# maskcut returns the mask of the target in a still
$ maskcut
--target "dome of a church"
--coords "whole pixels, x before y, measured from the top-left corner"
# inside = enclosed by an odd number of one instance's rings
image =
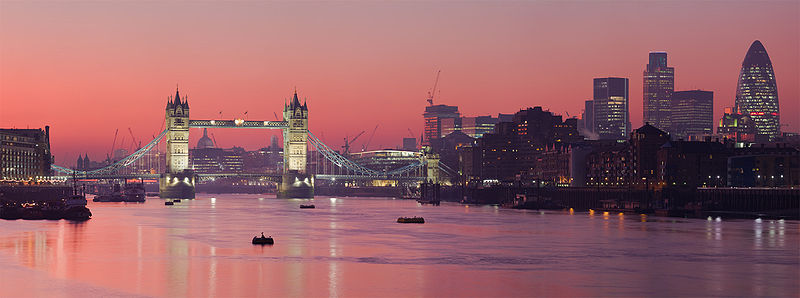
[[[211,138],[208,137],[206,128],[204,128],[203,135],[198,142],[196,148],[201,149],[211,148],[215,148],[215,145]]]

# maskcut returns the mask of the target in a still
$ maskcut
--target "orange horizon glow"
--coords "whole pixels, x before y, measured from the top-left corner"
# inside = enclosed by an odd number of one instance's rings
[[[605,2],[340,2],[328,3],[172,2],[5,2],[0,2],[0,128],[51,128],[51,146],[58,165],[74,165],[78,154],[88,153],[91,160],[105,159],[118,128],[117,146],[131,147],[130,127],[137,141],[147,144],[163,127],[164,105],[178,83],[182,95],[188,95],[192,119],[275,120],[274,112],[280,118],[284,101],[297,88],[300,97],[308,99],[311,131],[334,149],[341,147],[343,138],[367,131],[356,145],[360,150],[376,125],[380,125],[368,149],[400,147],[402,138],[421,135],[426,93],[431,89],[437,69],[442,71],[435,104],[457,105],[463,116],[495,115],[538,105],[563,116],[580,116],[584,101],[592,97],[592,78],[613,76],[630,78],[630,114],[634,128],[642,124],[642,75],[650,50],[667,51],[669,65],[675,67],[675,90],[703,89],[714,92],[715,124],[726,107],[733,106],[739,69],[750,44],[758,38],[766,47],[776,74],[783,131],[800,132],[800,28],[798,2]],[[212,130],[220,147],[240,146],[252,150],[269,145],[269,136],[281,134],[274,130]],[[203,131],[192,130],[190,143],[193,148]]]

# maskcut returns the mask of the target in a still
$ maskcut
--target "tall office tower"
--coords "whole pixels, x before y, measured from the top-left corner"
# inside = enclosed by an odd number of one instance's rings
[[[630,130],[629,115],[629,80],[626,78],[607,77],[609,78],[594,78],[594,97],[593,101],[594,115],[594,131],[601,140],[622,140],[627,139]]]
[[[673,139],[687,139],[692,136],[697,137],[711,135],[713,132],[713,91],[692,90],[690,91],[678,91],[674,92],[671,99],[672,105],[672,113],[671,134],[673,134]]]
[[[760,41],[756,40],[751,45],[743,61],[738,81],[735,104],[736,110],[750,117],[754,122],[758,136],[760,139],[772,140],[780,135],[780,120],[778,96],[774,71],[769,57],[764,47]]]
[[[436,138],[440,138],[442,134],[442,119],[455,118],[460,118],[460,114],[457,106],[439,105],[432,105],[426,107],[424,114],[424,131],[422,143],[423,146],[427,146],[431,144],[430,140]]]
[[[670,99],[674,90],[674,68],[667,66],[667,52],[649,52],[649,61],[643,73],[643,116],[644,122],[648,123],[658,128],[669,132],[671,124],[671,106]]]
[[[594,131],[595,126],[594,115],[594,104],[593,100],[585,100],[585,107],[582,116],[581,120],[583,125],[579,129],[579,133],[588,139],[594,139],[595,134]]]

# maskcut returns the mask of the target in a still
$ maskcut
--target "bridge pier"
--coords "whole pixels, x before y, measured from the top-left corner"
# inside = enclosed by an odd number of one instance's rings
[[[314,176],[296,171],[289,171],[282,175],[282,181],[278,187],[277,198],[314,198]]]
[[[195,184],[197,180],[197,176],[191,171],[185,171],[185,172],[173,174],[174,173],[162,173],[159,179],[159,195],[161,198],[180,199],[195,199]]]

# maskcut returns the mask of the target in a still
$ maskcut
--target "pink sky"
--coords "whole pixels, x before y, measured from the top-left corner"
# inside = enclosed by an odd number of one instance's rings
[[[463,115],[512,113],[524,107],[541,106],[560,114],[580,115],[584,100],[592,96],[592,77],[614,76],[630,77],[631,116],[634,127],[642,124],[642,73],[650,50],[668,51],[670,65],[676,68],[676,90],[701,89],[714,91],[716,121],[725,106],[732,106],[740,65],[750,44],[757,38],[765,45],[775,68],[784,131],[800,131],[800,4],[796,1],[701,1],[453,2],[284,2],[262,3],[238,2],[17,2],[1,1],[0,6],[0,127],[35,128],[51,125],[51,143],[58,164],[71,165],[79,153],[88,152],[93,160],[101,159],[110,150],[115,128],[129,141],[128,126],[144,144],[162,127],[165,101],[179,83],[182,94],[189,94],[192,119],[216,118],[221,110],[224,118],[244,117],[251,120],[272,120],[296,85],[301,97],[308,97],[311,130],[335,149],[342,145],[342,137],[368,130],[356,145],[360,147],[376,124],[380,126],[369,148],[397,147],[409,128],[418,136],[421,131],[426,92],[432,87],[436,70],[442,70],[438,103],[457,105]],[[242,146],[250,150],[266,146],[273,131],[249,130],[214,130],[220,147]],[[193,144],[203,131],[194,130]]]

